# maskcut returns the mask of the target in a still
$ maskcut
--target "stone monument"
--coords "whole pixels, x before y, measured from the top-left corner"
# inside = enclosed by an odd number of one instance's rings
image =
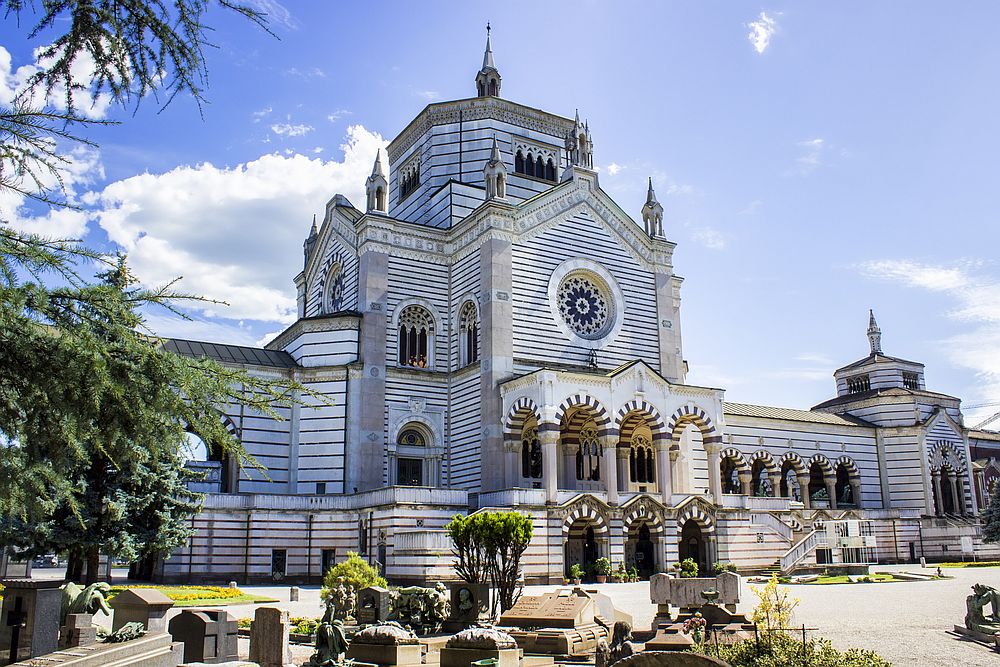
[[[628,657],[615,664],[616,667],[730,667],[729,663],[713,657],[694,653],[646,651]]]
[[[416,633],[425,634],[438,631],[449,616],[449,602],[446,589],[443,584],[439,583],[433,588],[428,588],[416,586],[397,589],[392,600],[389,620],[411,627]]]
[[[695,610],[701,607],[705,600],[702,593],[708,591],[718,592],[717,602],[733,613],[740,600],[740,576],[732,572],[724,572],[715,577],[683,578],[665,574],[654,574],[650,580],[650,600],[659,607],[651,628],[655,631],[659,625],[670,622],[672,618],[671,606],[680,607],[682,612]]]
[[[203,608],[187,608],[169,621],[169,631],[175,640],[184,644],[184,662],[204,662],[212,664],[238,660],[237,639],[237,622],[229,613],[221,609]]]
[[[466,667],[480,660],[495,660],[496,667],[518,667],[520,663],[520,652],[514,639],[508,634],[492,628],[469,628],[450,637],[440,652],[440,667]]]
[[[358,623],[364,625],[373,624],[388,620],[392,593],[388,589],[377,586],[372,586],[361,590],[358,596],[358,604],[357,619]]]
[[[260,667],[292,667],[292,659],[289,643],[290,623],[288,611],[272,607],[258,607],[255,611],[254,619],[251,623],[250,634],[250,650],[249,657],[250,661],[258,663]]]
[[[1000,647],[1000,591],[992,587],[978,583],[972,586],[972,594],[966,597],[966,614],[964,620],[964,626],[955,626],[956,632],[981,642]],[[985,613],[988,607],[991,613]]]
[[[387,667],[394,665],[402,667],[420,666],[422,657],[422,650],[417,637],[414,633],[393,622],[387,622],[365,628],[354,636],[347,649],[347,658],[356,662],[370,663]]]
[[[595,600],[586,592],[579,588],[565,589],[539,596],[522,596],[512,608],[501,615],[498,625],[505,629],[525,652],[560,655],[580,655],[594,651],[599,641],[608,639],[611,622],[598,614]]]
[[[53,652],[57,649],[61,607],[60,580],[7,579],[2,582],[5,588],[0,621],[0,660],[16,662]]]
[[[175,603],[160,591],[153,589],[127,589],[113,598],[109,604],[113,612],[113,621],[112,630],[116,631],[128,623],[133,622],[141,623],[149,633],[167,632],[166,615]]]
[[[445,628],[450,631],[456,631],[477,624],[491,621],[490,596],[490,588],[488,584],[472,584],[465,582],[457,582],[449,585],[450,599],[450,611]]]

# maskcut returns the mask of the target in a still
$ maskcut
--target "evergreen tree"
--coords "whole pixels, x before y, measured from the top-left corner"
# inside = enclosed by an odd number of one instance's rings
[[[996,482],[993,486],[988,505],[982,515],[983,527],[983,540],[987,543],[995,543],[1000,542],[1000,482]]]

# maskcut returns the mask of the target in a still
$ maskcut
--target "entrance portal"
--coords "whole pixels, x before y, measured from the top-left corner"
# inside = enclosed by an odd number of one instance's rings
[[[683,523],[679,546],[679,555],[681,560],[691,557],[698,565],[700,574],[706,574],[710,572],[709,568],[707,543],[699,525],[696,521],[690,519]]]
[[[565,575],[569,577],[569,569],[574,564],[580,564],[586,572],[590,572],[593,564],[600,556],[598,543],[596,538],[593,524],[585,520],[577,520],[570,528],[564,548],[564,567]]]
[[[641,579],[649,579],[656,570],[656,551],[657,541],[652,537],[648,522],[642,521],[632,525],[627,536],[626,553],[629,565],[635,567]]]

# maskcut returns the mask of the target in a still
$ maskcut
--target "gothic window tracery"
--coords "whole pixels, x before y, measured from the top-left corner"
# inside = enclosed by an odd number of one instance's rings
[[[580,431],[578,448],[576,455],[576,471],[578,480],[589,481],[600,481],[600,462],[602,454],[600,439],[595,421],[591,419],[584,424]]]
[[[398,341],[398,365],[419,368],[429,368],[431,364],[430,352],[433,348],[434,322],[430,313],[423,307],[416,305],[410,305],[405,308],[399,316]]]
[[[414,160],[401,169],[399,180],[399,200],[401,201],[419,187],[420,183],[420,165],[419,160]]]
[[[522,476],[527,479],[540,479],[542,476],[542,456],[540,444],[538,438],[538,430],[536,425],[529,424],[525,426],[522,436],[521,447],[522,469]]]
[[[575,273],[567,276],[557,290],[558,311],[571,330],[582,338],[591,339],[599,339],[604,335],[611,320],[611,301],[605,287],[586,273]]]
[[[630,481],[638,483],[655,483],[655,459],[652,445],[648,437],[643,434],[635,434],[632,439],[629,456]]]
[[[420,431],[414,428],[406,428],[400,432],[397,438],[397,444],[407,446],[426,446],[426,439]]]
[[[556,182],[556,163],[553,151],[530,145],[526,142],[520,141],[515,146],[514,168],[515,173],[553,182]]]
[[[846,381],[849,393],[858,393],[865,392],[870,390],[870,380],[869,375],[865,374],[860,376],[849,377]]]
[[[468,301],[463,306],[460,313],[459,336],[460,366],[465,366],[478,361],[479,334],[478,315],[475,303]]]
[[[325,312],[330,313],[334,313],[339,311],[343,308],[344,286],[344,278],[341,264],[338,262],[331,266],[327,273],[324,306]]]

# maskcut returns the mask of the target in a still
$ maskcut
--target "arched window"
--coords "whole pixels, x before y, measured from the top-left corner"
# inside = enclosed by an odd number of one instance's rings
[[[505,178],[504,174],[497,174],[497,183],[496,190],[498,198],[505,198]]]
[[[555,181],[556,179],[555,170],[555,166],[552,158],[549,158],[546,164],[545,169],[545,173],[544,177],[546,180]]]
[[[542,456],[540,444],[538,438],[538,434],[537,423],[533,417],[529,422],[526,423],[522,432],[521,448],[522,468],[522,477],[529,479],[540,479],[542,476]]]
[[[491,78],[489,81],[489,96],[496,96],[498,91],[497,90],[497,84],[496,80]]]
[[[535,176],[535,164],[533,155],[529,152],[526,159],[525,168],[525,174],[531,176]]]
[[[397,438],[397,444],[407,446],[426,446],[426,440],[423,434],[418,430],[414,428],[406,428],[401,430]]]
[[[460,314],[459,336],[460,366],[464,366],[478,361],[478,338],[479,334],[478,327],[478,315],[475,303],[468,300],[462,307]]]
[[[515,173],[525,173],[525,160],[522,150],[517,150],[515,157]]]
[[[399,189],[399,199],[403,200],[420,185],[420,167],[419,163],[413,163],[409,166],[404,168],[402,172]]]
[[[638,483],[655,483],[655,458],[653,448],[649,437],[645,432],[632,435],[629,456],[630,481]]]
[[[585,481],[600,481],[600,475],[601,445],[596,424],[592,418],[584,424],[580,431],[579,443],[576,455],[576,461],[577,479]]]
[[[536,161],[535,176],[539,178],[545,178],[545,164],[541,155],[539,155]]]
[[[431,314],[423,307],[416,305],[410,305],[403,310],[399,318],[398,339],[397,343],[398,351],[398,365],[419,368],[429,368],[432,364],[431,352],[433,348],[434,323]]]

